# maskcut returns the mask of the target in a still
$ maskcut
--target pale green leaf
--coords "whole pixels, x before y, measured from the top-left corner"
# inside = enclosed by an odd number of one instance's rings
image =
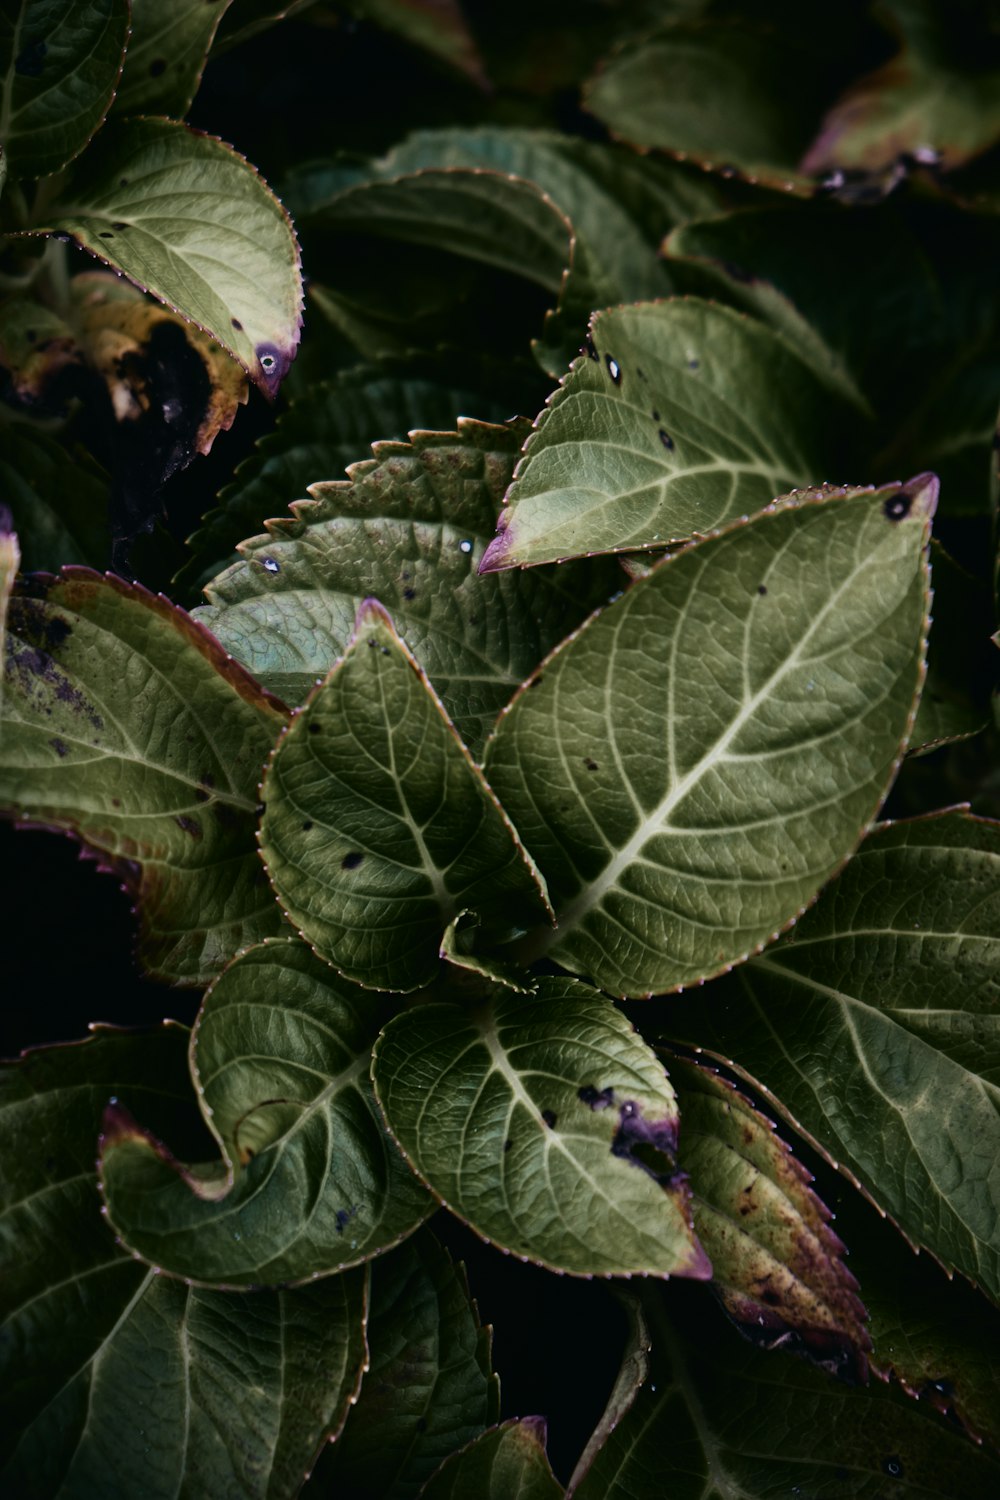
[[[296,352],[299,339],[302,286],[297,242],[288,216],[261,176],[232,147],[177,122],[159,119],[135,119],[109,124],[46,222],[33,232],[69,234],[80,246],[204,330],[233,355],[265,393],[275,394]]]
[[[233,0],[146,0],[131,0],[131,31],[122,79],[115,101],[115,111],[119,114],[159,114],[182,118],[186,113],[197,90],[215,32]]]
[[[357,1264],[403,1239],[434,1207],[385,1133],[373,1104],[369,1079],[371,1047],[385,1008],[339,978],[295,940],[265,944],[244,952],[209,988],[192,1038],[191,1067],[202,1110],[222,1149],[222,1163],[185,1167],[121,1109],[109,1111],[104,1130],[100,1175],[109,1217],[125,1245],[149,1262],[192,1283],[240,1288],[304,1282]]]
[[[499,1381],[490,1368],[491,1330],[482,1328],[461,1267],[453,1265],[447,1251],[424,1229],[391,1254],[373,1263],[367,1336],[371,1360],[360,1397],[339,1440],[322,1457],[306,1496],[351,1496],[353,1500],[410,1500],[445,1458],[497,1420],[499,1409]]]
[[[737,1071],[767,1091],[769,1101],[889,1213],[912,1241],[932,1251],[945,1266],[959,1270],[996,1298],[1000,1296],[1000,1033],[1000,828],[958,812],[882,826],[873,833],[817,906],[783,942],[714,991],[689,1030],[697,1043],[733,1060]]]
[[[447,925],[463,907],[538,920],[548,910],[537,874],[503,812],[455,731],[427,680],[380,604],[372,599],[362,604],[348,650],[297,716],[276,750],[265,775],[261,850],[272,882],[289,919],[318,953],[348,978],[372,988],[411,991],[429,983],[438,972],[440,943]]]
[[[558,925],[528,945],[614,993],[641,996],[698,983],[740,962],[793,922],[850,853],[877,812],[905,746],[921,681],[928,606],[925,549],[938,484],[925,474],[902,489],[805,494],[667,558],[554,652],[501,718],[484,758],[490,782],[546,878]]]
[[[857,1282],[842,1260],[844,1245],[829,1226],[830,1214],[810,1187],[810,1177],[764,1116],[714,1071],[671,1054],[666,1059],[684,1123],[677,1161],[691,1178],[695,1230],[713,1264],[713,1286],[725,1310],[752,1343],[798,1353],[823,1368],[854,1383],[866,1383],[871,1342],[864,1325],[865,1311],[856,1294]]]
[[[103,122],[112,101],[121,69],[129,25],[129,0],[17,0],[7,0],[0,11],[0,144],[8,164],[21,178],[37,178],[56,172],[83,150]]]
[[[471,752],[478,756],[501,707],[546,653],[622,585],[620,573],[611,559],[582,562],[559,570],[481,579],[477,571],[528,424],[519,422],[502,427],[460,419],[457,433],[414,433],[412,443],[376,443],[374,459],[351,465],[350,480],[316,485],[313,500],[293,504],[293,515],[241,546],[244,560],[214,579],[207,592],[211,604],[194,613],[259,680],[286,701],[298,704],[347,647],[358,607],[368,593],[380,598],[418,659]]]
[[[178,1495],[238,1495],[249,1500],[281,1500],[295,1492],[322,1443],[341,1427],[364,1368],[365,1278],[360,1270],[301,1290],[231,1296],[193,1288],[142,1267],[117,1246],[100,1213],[93,1158],[102,1111],[112,1094],[130,1103],[162,1130],[182,1133],[191,1110],[184,1030],[172,1024],[146,1035],[103,1030],[84,1043],[36,1050],[3,1069],[0,1114],[3,1155],[0,1202],[0,1305],[4,1403],[0,1432],[0,1479],[8,1496],[173,1500]]]
[[[485,1239],[524,1259],[582,1276],[636,1274],[707,1277],[711,1268],[691,1229],[687,1182],[673,1176],[679,1122],[675,1097],[661,1063],[611,1002],[575,981],[543,978],[528,998],[500,986],[480,988],[469,1005],[439,1001],[402,1012],[389,1023],[375,1047],[373,1069],[376,1091],[390,1128],[414,1167],[439,1199]]]
[[[888,1387],[852,1388],[783,1354],[756,1350],[721,1323],[706,1324],[710,1309],[674,1294],[671,1287],[642,1298],[653,1345],[650,1378],[584,1474],[575,1475],[568,1493],[576,1500],[720,1500],[767,1500],[799,1494],[805,1500],[956,1500],[991,1500],[1000,1484],[1000,1462],[946,1426],[933,1410]]]
[[[834,394],[782,338],[755,321],[696,298],[609,309],[592,319],[590,343],[539,418],[507,496],[495,539],[484,558],[483,571],[555,561],[588,553],[660,548],[695,535],[703,535],[759,509],[790,489],[828,479],[835,482],[852,469],[864,427],[859,410]]]
[[[259,781],[265,758],[286,718],[284,707],[262,690],[189,616],[138,586],[70,567],[57,580],[42,574],[13,596],[9,617],[3,746],[0,756],[4,809],[18,818],[68,831],[98,853],[138,898],[141,961],[150,973],[177,983],[204,984],[239,949],[280,929],[280,917],[253,846]]]
[[[474,1494],[484,1500],[560,1500],[563,1490],[553,1475],[546,1452],[547,1426],[542,1417],[512,1419],[485,1433],[445,1462],[421,1492],[421,1500],[463,1500]]]

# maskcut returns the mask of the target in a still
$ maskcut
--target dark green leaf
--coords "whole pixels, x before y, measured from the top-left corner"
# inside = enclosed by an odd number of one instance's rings
[[[553,653],[500,720],[485,759],[489,779],[546,878],[558,925],[530,946],[614,993],[641,996],[695,984],[739,962],[793,922],[856,845],[885,795],[909,733],[922,674],[928,600],[925,552],[937,481],[925,474],[902,489],[805,494],[663,561]]]
[[[413,991],[435,978],[444,928],[466,907],[537,920],[548,910],[543,888],[511,825],[452,726],[426,678],[377,600],[363,603],[345,655],[295,718],[269,764],[262,791],[267,809],[261,827],[261,849],[271,880],[291,921],[318,953],[347,977],[372,988]]]
[[[3,805],[16,817],[68,831],[97,852],[138,897],[141,959],[149,972],[175,983],[205,984],[237,950],[280,929],[280,915],[262,875],[254,844],[258,782],[265,757],[286,719],[284,707],[262,690],[189,616],[138,586],[70,567],[57,580],[42,574],[11,599],[2,743]]]
[[[109,125],[39,232],[69,234],[86,250],[204,330],[235,357],[266,394],[275,394],[296,352],[299,336],[302,287],[297,241],[286,212],[255,169],[223,142],[176,122],[157,119],[134,119]]]
[[[997,1006],[997,976],[1000,971],[1000,827],[958,812],[882,826],[873,833],[817,906],[781,944],[718,987],[683,1034],[728,1059],[739,1073],[766,1091],[771,1104],[868,1192],[913,1241],[930,1250],[944,1265],[961,1271],[995,1297],[1000,1296],[1000,1095],[1000,1013]]]
[[[103,122],[112,101],[122,65],[129,24],[129,0],[19,0],[7,0],[0,10],[0,144],[9,165],[20,178],[37,178],[56,172],[82,151]]]
[[[527,1260],[582,1276],[628,1274],[708,1276],[711,1268],[691,1230],[686,1182],[673,1176],[678,1124],[676,1100],[661,1063],[610,1001],[572,980],[541,979],[531,997],[497,986],[470,1007],[442,1001],[402,1012],[388,1024],[375,1048],[373,1070],[377,1095],[390,1127],[412,1164],[440,1200],[485,1239]]]
[[[990,690],[995,673],[995,647],[990,638],[994,623],[992,599],[988,584],[960,567],[936,540],[932,540],[933,619],[928,648],[928,671],[912,734],[911,751],[932,748],[947,741],[974,735],[988,724]]]
[[[294,514],[240,548],[246,560],[214,579],[207,592],[211,603],[194,613],[267,687],[297,704],[347,647],[358,607],[368,593],[379,598],[392,615],[473,754],[478,756],[501,707],[544,655],[622,584],[619,570],[609,559],[584,562],[555,571],[483,579],[477,573],[502,495],[510,479],[527,423],[499,427],[460,419],[457,433],[414,433],[413,443],[377,443],[373,460],[351,466],[349,481],[315,486],[313,500],[294,504]]]
[[[487,1432],[445,1462],[421,1492],[421,1500],[463,1500],[472,1494],[484,1500],[560,1500],[563,1490],[552,1473],[546,1453],[547,1427],[543,1417],[529,1417],[511,1420]]]
[[[426,1230],[372,1265],[368,1338],[370,1361],[360,1400],[351,1413],[345,1431],[321,1461],[307,1495],[351,1496],[351,1500],[411,1500],[445,1457],[472,1440],[499,1416],[499,1382],[490,1370],[490,1330],[481,1327],[461,1266],[453,1266],[447,1253]]]
[[[345,984],[302,945],[293,941],[265,944],[241,954],[208,990],[192,1041],[191,1066],[202,1109],[222,1151],[223,1162],[186,1168],[122,1110],[108,1110],[101,1162],[102,1186],[111,1220],[126,1246],[154,1265],[194,1283],[242,1288],[302,1282],[358,1264],[410,1234],[432,1209],[431,1202],[387,1138],[374,1109],[369,1082],[370,1048],[385,1010],[370,995]]]
[[[365,1279],[360,1271],[301,1290],[236,1297],[196,1289],[149,1271],[118,1248],[100,1215],[93,1154],[102,1111],[110,1095],[118,1095],[162,1129],[184,1133],[190,1089],[185,1063],[187,1032],[170,1024],[148,1035],[101,1031],[85,1043],[39,1050],[4,1068],[0,1116],[3,1151],[0,1233],[4,1410],[0,1448],[5,1493],[39,1500],[68,1495],[106,1500],[173,1500],[178,1495],[242,1495],[253,1500],[281,1500],[296,1490],[321,1444],[342,1425],[364,1367]]]
[[[72,452],[52,438],[28,425],[5,424],[0,431],[0,493],[10,510],[22,544],[24,571],[53,571],[66,562],[104,567],[108,559],[109,533],[108,522],[109,480],[96,463],[83,451]]]
[[[484,570],[537,564],[595,552],[654,549],[710,531],[762,507],[791,489],[828,478],[836,480],[852,465],[864,424],[857,409],[832,393],[778,334],[727,309],[693,299],[610,309],[593,318],[588,352],[580,356],[538,420],[501,513],[497,537],[484,558]]]
[[[476,44],[463,14],[459,0],[348,0],[351,9],[365,19],[369,20],[467,74],[481,84],[485,84]]]
[[[203,69],[217,29],[232,0],[160,0],[131,0],[131,32],[123,76],[115,102],[115,112],[131,114],[162,114],[180,118],[186,114],[199,85]]]
[[[242,43],[282,20],[292,18],[315,6],[318,0],[239,0],[238,4],[227,12],[220,24],[212,51],[214,56]]]
[[[755,1350],[723,1324],[706,1324],[711,1308],[659,1289],[643,1299],[653,1344],[650,1378],[584,1474],[575,1474],[569,1492],[576,1500],[721,1500],[772,1500],[776,1496],[801,1495],[804,1500],[949,1500],[990,1500],[1000,1484],[1000,1462],[945,1427],[936,1413],[893,1389],[850,1387],[782,1354]]]

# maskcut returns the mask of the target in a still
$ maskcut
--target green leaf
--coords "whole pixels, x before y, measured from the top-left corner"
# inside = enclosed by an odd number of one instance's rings
[[[263,392],[274,396],[298,348],[302,287],[297,242],[287,214],[259,174],[230,146],[175,121],[132,118],[109,125],[45,223],[32,232],[68,234],[83,248],[212,336],[235,357]]]
[[[864,1325],[865,1311],[856,1294],[857,1283],[843,1262],[844,1243],[829,1227],[830,1214],[810,1187],[810,1177],[764,1116],[714,1071],[672,1054],[667,1059],[684,1126],[678,1161],[691,1178],[695,1229],[714,1267],[713,1286],[725,1310],[752,1343],[797,1353],[830,1372],[855,1383],[866,1383],[871,1342]]]
[[[129,30],[129,0],[78,0],[70,6],[62,0],[8,0],[0,16],[0,144],[9,165],[20,178],[39,178],[58,171],[81,152],[100,127],[114,98]]]
[[[510,918],[522,911],[534,921],[548,909],[536,871],[519,844],[513,828],[453,728],[429,683],[380,604],[372,599],[362,604],[347,652],[295,718],[271,759],[262,790],[267,809],[261,827],[261,852],[282,906],[302,936],[346,977],[372,988],[413,991],[436,977],[443,931],[461,908],[500,909]]]
[[[1000,963],[1000,829],[997,824],[953,812],[880,827],[875,830],[818,905],[782,943],[713,991],[694,1025],[681,1028],[766,1092],[770,1103],[890,1214],[911,1240],[930,1250],[946,1267],[958,1269],[995,1298],[1000,1297],[1000,1122],[1000,1024],[996,1002],[996,977]]]
[[[338,1442],[323,1455],[307,1494],[352,1496],[352,1500],[410,1500],[445,1458],[498,1420],[500,1383],[490,1369],[491,1330],[482,1328],[461,1266],[454,1266],[446,1250],[425,1229],[372,1266],[370,1307],[367,1334],[371,1360],[360,1397]]]
[[[543,1417],[529,1417],[509,1420],[485,1433],[445,1462],[421,1492],[421,1500],[461,1500],[473,1494],[485,1500],[560,1500],[564,1492],[552,1473],[546,1452],[547,1426]]]
[[[673,1176],[678,1126],[677,1104],[663,1067],[627,1021],[608,1000],[572,980],[542,978],[529,998],[497,985],[468,1007],[442,1001],[402,1012],[387,1025],[374,1051],[373,1074],[376,1092],[390,1128],[416,1170],[439,1199],[484,1238],[519,1257],[582,1276],[636,1274],[707,1277],[711,1268],[691,1229],[686,1182]]]
[[[756,952],[797,918],[856,845],[884,797],[909,733],[921,680],[928,599],[925,550],[938,484],[925,474],[901,489],[806,494],[664,560],[554,652],[501,718],[484,759],[490,782],[546,878],[558,925],[531,946],[614,993],[640,997],[701,982]]]
[[[830,27],[824,31],[822,49],[786,30],[760,24],[750,17],[734,17],[719,21],[676,19],[651,34],[635,36],[603,63],[585,87],[584,104],[616,137],[643,147],[658,147],[732,173],[737,166],[754,179],[784,187],[802,182],[797,164],[811,137],[825,100],[830,98],[837,48],[830,46]]]
[[[576,1500],[732,1500],[769,1500],[778,1495],[881,1500],[891,1495],[907,1500],[989,1500],[1000,1483],[1000,1462],[945,1426],[936,1413],[893,1389],[849,1387],[794,1359],[754,1349],[724,1325],[706,1327],[707,1308],[663,1289],[642,1298],[653,1342],[650,1378],[584,1474],[574,1474],[568,1493]]]
[[[439,355],[436,359],[392,361],[356,366],[307,388],[278,419],[275,429],[259,440],[254,452],[239,465],[232,481],[220,492],[218,507],[208,514],[189,542],[193,555],[177,578],[184,586],[207,581],[224,566],[237,560],[232,555],[239,541],[259,533],[269,518],[280,516],[316,482],[340,479],[345,470],[367,457],[374,442],[404,442],[411,431],[450,431],[461,413],[468,412],[492,422],[501,422],[521,402],[521,382],[510,378],[506,364],[485,360],[471,361]],[[315,678],[316,670],[305,670],[297,702]],[[324,665],[340,653],[342,642]],[[287,686],[284,695],[296,698]]]
[[[89,564],[100,568],[107,562],[110,538],[108,524],[109,478],[84,450],[71,451],[33,426],[6,424],[0,430],[0,494],[11,513],[21,539],[25,572],[53,570],[64,563]]]
[[[282,20],[292,18],[316,5],[317,0],[239,0],[239,4],[227,12],[218,29],[212,52],[213,56],[219,55],[244,42]]]
[[[162,4],[162,0],[131,0],[131,31],[122,79],[115,102],[116,114],[160,114],[181,118],[186,114],[198,88],[215,33],[232,0],[171,0],[169,5]]]
[[[283,699],[298,704],[347,647],[358,607],[368,592],[381,599],[423,667],[469,749],[478,756],[501,707],[549,649],[622,585],[619,570],[611,560],[584,562],[546,573],[482,579],[477,572],[527,426],[520,422],[501,427],[460,419],[457,433],[414,433],[412,443],[377,443],[373,459],[350,466],[350,481],[315,485],[312,500],[293,504],[293,515],[242,546],[244,560],[214,579],[207,592],[211,604],[194,612],[231,653]]]
[[[649,1381],[652,1344],[642,1305],[637,1296],[627,1293],[618,1299],[628,1321],[627,1334],[620,1367],[601,1417],[578,1460],[567,1487],[567,1494],[572,1495],[587,1473],[614,1431],[628,1414],[638,1394]]]
[[[348,0],[350,8],[359,15],[465,73],[482,85],[486,85],[476,45],[458,0]]]
[[[910,751],[924,750],[978,733],[989,721],[990,692],[995,672],[995,648],[990,638],[995,623],[990,586],[958,565],[936,540],[932,540],[933,619],[928,648],[928,671],[912,734]]]
[[[137,897],[140,923],[139,957],[150,974],[178,983],[204,984],[240,949],[280,929],[280,916],[264,880],[254,846],[257,788],[264,760],[286,718],[286,711],[226,656],[210,635],[168,601],[117,579],[70,567],[57,580],[46,574],[26,582],[10,603],[2,752],[3,805],[18,818],[63,829],[97,852]]]
[[[589,553],[658,548],[710,531],[767,505],[777,495],[851,468],[863,428],[860,413],[828,388],[780,337],[758,323],[709,303],[686,299],[611,309],[592,319],[590,343],[539,418],[507,496],[495,539],[482,562],[484,571],[549,562]]]
[[[3,1151],[0,1221],[3,1411],[0,1470],[6,1493],[45,1499],[59,1495],[170,1500],[179,1494],[232,1495],[274,1500],[295,1492],[326,1436],[340,1429],[364,1368],[365,1277],[360,1271],[301,1290],[231,1296],[196,1289],[149,1271],[118,1248],[100,1215],[93,1154],[102,1110],[115,1093],[164,1129],[184,1132],[190,1091],[185,1062],[187,1031],[170,1024],[144,1035],[102,1030],[85,1043],[36,1050],[3,1069],[0,1116]]]
[[[100,1167],[108,1214],[123,1242],[143,1259],[192,1283],[240,1288],[301,1282],[357,1265],[409,1235],[434,1206],[385,1135],[374,1108],[369,1080],[370,1052],[385,1007],[340,980],[302,945],[293,941],[264,944],[241,954],[209,988],[192,1040],[191,1069],[203,1113],[221,1148],[223,1163],[184,1167],[121,1107],[107,1111]]]

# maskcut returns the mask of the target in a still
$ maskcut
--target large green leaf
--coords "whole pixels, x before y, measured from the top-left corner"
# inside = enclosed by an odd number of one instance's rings
[[[547,880],[558,927],[538,935],[526,957],[548,951],[557,961],[615,993],[640,996],[697,983],[738,963],[792,923],[851,852],[878,809],[907,740],[922,676],[928,602],[925,551],[937,484],[925,474],[902,488],[802,496],[664,560],[554,652],[502,717],[486,750],[487,775]]]
[[[546,1453],[547,1425],[541,1416],[509,1420],[485,1433],[446,1461],[421,1492],[422,1500],[463,1500],[472,1494],[487,1500],[559,1500],[564,1491],[553,1475]]]
[[[6,0],[0,11],[0,145],[9,165],[18,177],[35,178],[54,173],[81,152],[99,128],[111,104],[121,69],[129,28],[130,0],[32,0]]]
[[[511,380],[507,364],[484,360],[473,362],[442,356],[435,359],[389,361],[354,367],[308,387],[279,418],[275,429],[259,441],[254,452],[240,464],[231,482],[219,494],[219,503],[189,540],[193,555],[177,578],[184,586],[206,581],[235,559],[233,553],[240,540],[257,535],[270,517],[287,517],[288,508],[316,481],[340,480],[348,467],[368,458],[373,443],[389,441],[405,442],[410,431],[450,431],[462,413],[501,423],[512,410],[523,409],[521,381]],[[297,702],[318,673],[305,668],[298,695],[286,684],[282,695]],[[342,650],[343,639],[322,664],[323,671]],[[395,610],[402,600],[385,594]],[[363,594],[359,593],[349,615],[350,621]],[[263,623],[259,619],[254,634],[256,640]],[[240,576],[253,578],[255,569]],[[471,487],[467,478],[462,493]]]
[[[1000,826],[955,812],[881,827],[872,834],[817,906],[782,943],[711,992],[694,1024],[678,1013],[672,1024],[686,1036],[734,1062],[736,1070],[767,1091],[770,1102],[871,1195],[914,1241],[1000,1299],[1000,1014],[997,1003],[1000,966]]]
[[[58,579],[42,574],[26,582],[10,603],[3,741],[0,757],[3,808],[20,819],[65,830],[96,851],[138,897],[141,960],[150,973],[179,983],[204,984],[237,950],[278,930],[281,920],[253,847],[258,783],[265,758],[286,718],[282,705],[266,693],[188,616],[143,588],[70,567]]]
[[[377,600],[363,603],[347,652],[296,717],[272,757],[262,786],[266,807],[261,829],[261,849],[271,880],[291,921],[318,953],[347,977],[374,989],[413,990],[429,983],[438,971],[440,942],[450,921],[464,908],[497,914],[502,921],[539,920],[548,910],[543,888],[510,823],[453,728],[428,681]]]
[[[185,115],[197,90],[215,33],[232,0],[172,0],[165,6],[161,0],[131,0],[131,31],[122,79],[115,102],[115,112],[131,114],[162,114],[179,118]]]
[[[428,1231],[421,1231],[397,1250],[372,1265],[370,1307],[367,1335],[371,1359],[361,1396],[336,1444],[322,1458],[306,1495],[350,1496],[352,1500],[410,1500],[445,1458],[497,1420],[499,1413],[499,1381],[490,1371],[490,1330],[482,1328],[463,1273]]]
[[[113,122],[106,128],[38,232],[69,234],[79,245],[203,329],[234,356],[266,394],[275,394],[296,352],[299,336],[302,285],[297,244],[289,217],[259,174],[227,144],[174,121],[147,118]]]
[[[473,754],[478,756],[500,709],[545,653],[622,585],[620,571],[610,560],[583,562],[558,570],[484,579],[477,575],[500,499],[512,473],[526,423],[498,427],[460,419],[457,433],[414,433],[412,443],[377,443],[375,459],[350,466],[350,481],[316,485],[313,500],[295,503],[291,516],[241,547],[245,560],[213,580],[207,592],[211,603],[194,613],[258,679],[289,702],[299,703],[347,646],[358,607],[366,595],[376,595],[389,610]]]
[[[577,1275],[649,1274],[706,1277],[712,1270],[692,1231],[686,1179],[674,1175],[679,1120],[675,1097],[662,1065],[622,1015],[603,997],[571,979],[540,979],[532,996],[484,985],[472,1005],[439,1002],[404,1011],[388,1024],[375,1048],[373,1069],[376,1091],[388,1123],[411,1163],[442,1202],[487,1240],[525,1259]]]
[[[42,431],[24,424],[5,424],[0,431],[0,499],[10,510],[22,544],[24,571],[53,571],[63,564],[87,564],[98,568],[107,562],[110,540],[108,518],[111,482],[99,466],[83,449],[73,452]]]
[[[483,560],[483,571],[555,561],[587,553],[661,548],[758,510],[791,489],[826,479],[837,481],[853,468],[863,422],[858,410],[834,394],[782,338],[755,321],[695,298],[609,309],[592,319],[590,343],[537,421],[500,516],[498,535]]]
[[[384,1133],[373,1104],[369,1080],[371,1045],[385,1011],[370,996],[346,984],[295,940],[261,945],[242,954],[208,990],[192,1040],[191,1068],[203,1112],[222,1150],[223,1163],[186,1168],[123,1110],[110,1110],[105,1122],[100,1174],[109,1216],[124,1243],[148,1262],[197,1284],[240,1287],[298,1283],[355,1265],[409,1235],[434,1206]]]
[[[99,1211],[93,1156],[101,1114],[110,1095],[118,1095],[163,1130],[181,1134],[192,1111],[185,1058],[188,1033],[172,1024],[146,1035],[103,1030],[84,1043],[38,1050],[3,1069],[0,1115],[3,1156],[0,1219],[3,1412],[0,1477],[9,1496],[171,1500],[179,1494],[240,1496],[277,1500],[295,1492],[321,1444],[342,1425],[364,1368],[365,1279],[359,1271],[296,1291],[231,1296],[199,1290],[151,1272],[117,1247]]]
[[[782,1354],[756,1350],[723,1325],[706,1332],[706,1307],[660,1290],[643,1299],[653,1344],[649,1378],[586,1471],[574,1474],[567,1493],[577,1500],[721,1500],[767,1500],[786,1494],[825,1500],[954,1500],[990,1500],[1000,1484],[1000,1462],[947,1427],[932,1409],[912,1402],[897,1389],[851,1387]]]
[[[809,1175],[766,1119],[734,1087],[707,1068],[673,1055],[667,1058],[684,1126],[677,1161],[691,1178],[695,1229],[713,1265],[713,1286],[729,1316],[752,1342],[801,1354],[832,1373],[863,1384],[867,1379],[870,1340],[864,1326],[865,1311],[856,1294],[857,1283],[842,1261],[844,1245],[829,1227],[830,1214],[811,1189]]]

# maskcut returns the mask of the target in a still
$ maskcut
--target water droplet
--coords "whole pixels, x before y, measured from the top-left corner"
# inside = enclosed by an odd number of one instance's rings
[[[267,557],[262,560],[262,565],[265,570],[272,574],[276,574],[280,572],[280,565],[276,560],[271,557]]]
[[[472,552],[473,548],[473,542],[468,539],[462,539],[459,544],[460,549],[463,553],[468,554]]]
[[[605,360],[608,372],[612,380],[616,385],[621,383],[622,373],[619,365],[615,359],[610,355],[605,355]]]

